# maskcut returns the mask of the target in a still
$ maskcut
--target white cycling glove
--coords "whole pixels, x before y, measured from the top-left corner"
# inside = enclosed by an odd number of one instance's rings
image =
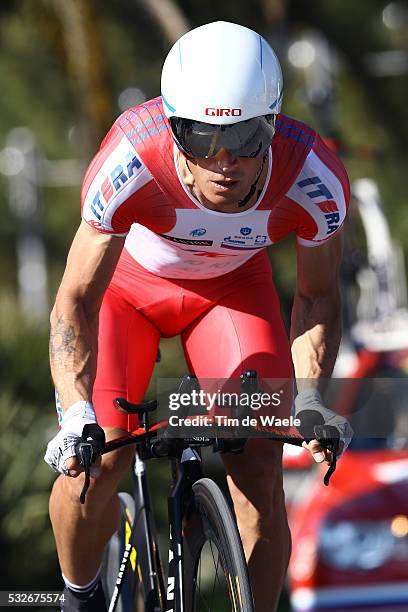
[[[297,418],[302,411],[315,411],[321,414],[325,425],[333,426],[338,430],[340,441],[343,445],[337,455],[339,457],[343,454],[349,445],[353,437],[354,433],[350,423],[344,418],[326,407],[323,402],[321,395],[317,389],[308,389],[300,392],[295,399],[295,417]]]
[[[75,445],[80,442],[84,425],[97,423],[96,416],[93,406],[89,401],[78,401],[69,408],[63,415],[61,423],[61,428],[57,435],[48,443],[44,459],[55,471],[67,475],[68,471],[64,462],[71,457],[75,456]]]

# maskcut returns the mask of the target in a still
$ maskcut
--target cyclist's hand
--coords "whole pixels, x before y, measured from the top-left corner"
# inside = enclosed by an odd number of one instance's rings
[[[299,393],[295,399],[295,417],[301,419],[306,410],[310,419],[311,412],[317,413],[314,423],[333,427],[337,431],[339,439],[339,446],[336,454],[338,459],[344,453],[351,441],[354,433],[347,419],[337,414],[325,406],[318,389],[307,389]],[[309,451],[317,463],[325,462],[330,465],[332,455],[331,451],[321,445],[318,440],[313,439],[313,435],[310,431],[305,433],[301,426],[300,430],[302,434],[307,440],[303,444]]]
[[[77,457],[71,457],[65,460],[66,471],[66,475],[75,478],[85,470],[79,463]],[[90,475],[95,478],[99,476],[101,472],[100,465],[101,467],[101,457],[97,457],[99,458],[95,461],[90,469]]]
[[[321,463],[325,462],[329,466],[331,462],[332,455],[331,451],[321,446],[317,440],[311,440],[308,444],[305,440],[302,444],[303,447],[309,451],[316,463]],[[337,456],[340,456],[340,450],[339,452]]]
[[[44,459],[55,471],[71,477],[77,477],[83,470],[78,461],[75,454],[75,446],[81,439],[83,429],[86,424],[96,423],[96,416],[92,404],[85,401],[79,401],[72,406],[64,413],[61,424],[61,428],[58,433],[48,444]],[[101,458],[99,457],[97,461],[91,468],[91,476],[96,477],[100,471]]]

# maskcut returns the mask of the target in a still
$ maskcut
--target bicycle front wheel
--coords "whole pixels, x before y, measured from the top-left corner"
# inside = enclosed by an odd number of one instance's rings
[[[255,610],[249,581],[248,571],[238,530],[233,514],[223,494],[215,482],[207,478],[202,478],[193,484],[193,510],[186,519],[183,531],[184,583],[186,612],[251,612]]]
[[[130,534],[135,518],[135,503],[133,498],[129,494],[121,492],[119,498],[121,513],[119,530],[112,536],[105,549],[102,565],[101,578],[104,591],[107,602],[107,606],[109,607],[116,583],[122,562],[125,548],[128,543]],[[115,612],[134,612],[136,595],[138,590],[138,575],[136,565],[136,557],[135,550],[132,549],[129,560],[120,595],[116,604]]]

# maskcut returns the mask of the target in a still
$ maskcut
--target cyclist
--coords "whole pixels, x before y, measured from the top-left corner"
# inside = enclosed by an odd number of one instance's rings
[[[349,199],[348,177],[342,165],[311,127],[280,114],[283,80],[278,59],[268,43],[255,32],[233,23],[215,22],[196,28],[179,39],[170,51],[162,68],[162,96],[126,111],[116,120],[85,175],[82,192],[82,221],[72,245],[51,318],[50,361],[59,400],[60,431],[49,443],[45,460],[63,475],[55,481],[49,507],[67,596],[66,610],[103,610],[99,571],[104,546],[117,527],[119,512],[116,484],[130,463],[133,451],[125,448],[105,456],[83,506],[78,502],[83,476],[72,451],[85,423],[98,422],[110,440],[135,425],[112,407],[112,399],[121,395],[140,403],[148,386],[160,338],[181,335],[188,366],[199,378],[231,379],[252,368],[263,378],[289,378],[308,379],[310,383],[295,399],[296,412],[309,408],[320,411],[325,421],[337,427],[344,450],[351,436],[347,422],[323,405],[318,386],[332,371],[340,339],[340,302],[337,279],[342,247],[342,225]],[[275,610],[290,554],[290,535],[286,518],[282,485],[281,444],[249,439],[244,452],[223,458],[248,565],[257,612]],[[292,318],[291,349],[281,320],[278,301],[265,248],[291,233],[297,236],[297,287]],[[315,439],[307,445],[317,462],[330,458]]]

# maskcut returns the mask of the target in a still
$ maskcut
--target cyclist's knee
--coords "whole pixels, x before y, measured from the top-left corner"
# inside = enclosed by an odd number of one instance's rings
[[[252,439],[247,441],[243,453],[237,454],[228,453],[222,456],[226,470],[233,480],[238,485],[241,483],[248,487],[253,486],[257,488],[266,480],[270,483],[274,484],[280,482],[282,475],[282,444],[263,439]]]
[[[284,513],[284,500],[282,480],[282,463],[281,459],[282,445],[273,443],[267,440],[248,441],[244,452],[240,455],[224,455],[224,461],[228,476],[228,481],[236,512],[245,516],[249,522],[256,524],[269,522],[277,518],[278,514]]]

